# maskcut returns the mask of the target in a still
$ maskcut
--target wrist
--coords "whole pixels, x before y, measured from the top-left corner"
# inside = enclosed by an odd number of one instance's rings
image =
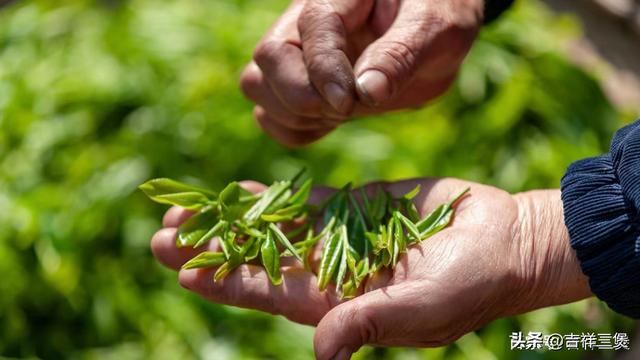
[[[574,250],[570,246],[569,235],[564,220],[562,203],[559,190],[538,190],[513,195],[518,208],[518,218],[512,230],[513,236],[512,267],[514,271],[513,291],[518,294],[520,299],[511,311],[511,315],[549,306],[564,304],[584,299],[592,296],[588,283],[588,279],[582,272]]]

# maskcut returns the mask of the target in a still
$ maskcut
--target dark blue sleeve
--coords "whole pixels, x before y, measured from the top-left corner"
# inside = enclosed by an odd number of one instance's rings
[[[640,120],[621,129],[615,134],[611,147],[610,152],[601,156],[582,160],[571,165],[561,183],[565,220],[570,236],[571,245],[576,252],[583,272],[588,276],[592,292],[611,307],[615,311],[634,318],[640,318],[640,231],[638,211],[640,204]]]

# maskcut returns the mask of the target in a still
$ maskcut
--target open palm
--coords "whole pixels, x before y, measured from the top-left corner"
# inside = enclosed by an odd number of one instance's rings
[[[379,184],[398,197],[420,184],[423,191],[413,200],[422,216],[467,187],[471,188],[470,194],[458,202],[454,219],[450,226],[421,243],[409,248],[393,271],[379,273],[365,284],[361,295],[342,303],[333,289],[319,292],[316,275],[293,263],[282,262],[283,283],[279,286],[272,285],[262,267],[243,264],[221,281],[213,282],[214,269],[180,270],[179,279],[181,285],[213,302],[254,309],[284,316],[293,321],[317,326],[315,341],[316,354],[319,359],[346,358],[364,344],[392,346],[438,346],[446,344],[496,318],[526,311],[540,307],[569,302],[589,296],[588,288],[566,239],[558,191],[543,191],[513,196],[497,188],[455,179],[417,179],[398,182],[366,185],[365,190],[372,192]],[[189,217],[189,213],[179,208],[171,208],[164,217],[164,228],[157,232],[152,239],[152,250],[160,262],[176,270],[200,250],[175,247],[176,227]],[[244,187],[251,191],[261,191],[265,186],[252,182],[245,182]],[[331,189],[316,189],[313,197],[317,200],[327,196]],[[218,248],[213,241],[208,248]]]

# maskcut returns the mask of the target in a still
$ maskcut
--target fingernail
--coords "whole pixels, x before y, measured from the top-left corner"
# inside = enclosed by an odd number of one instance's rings
[[[383,72],[376,70],[367,70],[358,77],[356,84],[363,101],[369,105],[376,106],[390,97],[391,91],[389,81],[387,77]]]
[[[343,348],[331,359],[334,360],[349,360],[351,357],[351,353],[347,348]]]
[[[324,92],[327,100],[334,109],[340,113],[345,113],[346,109],[345,108],[347,104],[347,94],[345,90],[339,85],[333,82],[330,82],[324,85]]]

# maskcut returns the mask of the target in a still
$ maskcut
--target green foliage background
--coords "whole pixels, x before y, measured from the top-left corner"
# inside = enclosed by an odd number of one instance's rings
[[[135,187],[151,177],[167,176],[216,188],[233,179],[254,179],[266,182],[291,175],[299,166],[307,166],[318,182],[330,185],[417,176],[455,176],[499,186],[513,191],[556,186],[569,162],[606,151],[612,131],[631,119],[613,108],[604,96],[596,78],[568,62],[558,51],[564,40],[580,33],[572,19],[554,17],[533,0],[524,0],[497,23],[485,29],[464,66],[456,85],[442,98],[423,109],[351,122],[315,145],[299,150],[286,150],[262,134],[252,120],[250,103],[243,98],[237,86],[238,75],[261,34],[285,7],[285,0],[181,0],[81,1],[18,1],[0,11],[0,277],[0,355],[23,358],[122,359],[303,359],[312,357],[312,328],[292,324],[279,317],[207,303],[179,288],[175,274],[155,263],[148,248],[149,238],[159,226],[163,207],[149,202]],[[428,350],[364,348],[357,358],[412,359],[583,359],[584,352],[559,353],[509,352],[510,331],[581,332],[632,331],[633,323],[616,315],[594,300],[497,321],[448,347]]]

